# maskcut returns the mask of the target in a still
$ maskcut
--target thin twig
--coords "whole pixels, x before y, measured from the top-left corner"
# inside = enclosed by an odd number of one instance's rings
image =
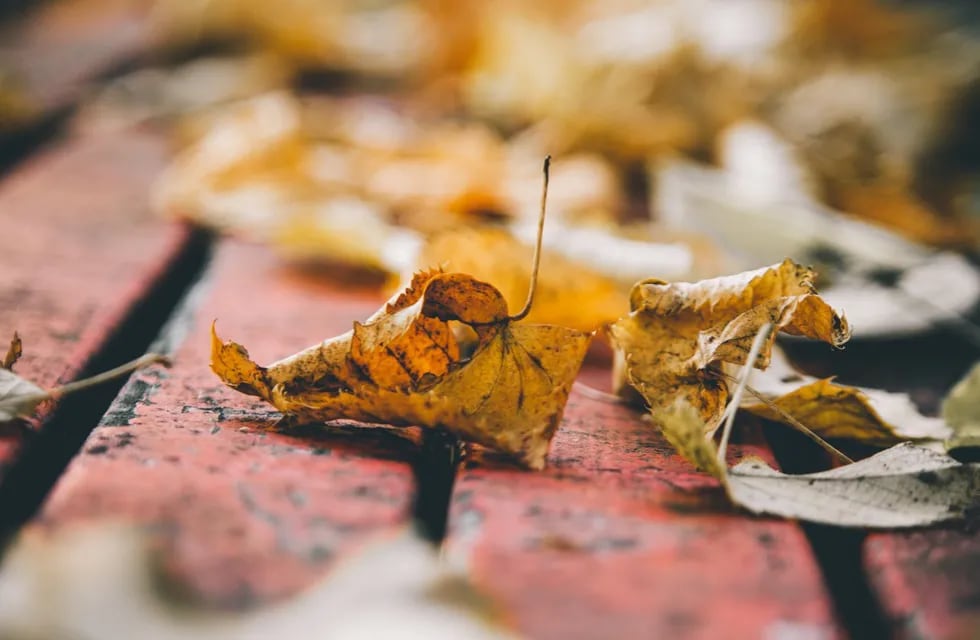
[[[726,409],[725,420],[718,449],[718,460],[723,468],[726,464],[726,451],[733,426],[735,415],[759,354],[774,326],[770,323],[765,323],[758,331],[751,345],[743,370],[729,404],[730,410]]]
[[[551,157],[550,155],[545,158],[543,166],[543,185],[538,224],[536,245],[534,251],[531,276],[527,298],[523,308],[518,314],[511,316],[510,320],[516,322],[526,317],[530,312],[535,292],[540,262],[543,235],[545,219],[548,188],[550,176],[550,169]]]

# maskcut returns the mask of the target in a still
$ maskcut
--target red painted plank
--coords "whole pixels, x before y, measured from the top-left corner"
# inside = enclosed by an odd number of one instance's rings
[[[6,341],[16,328],[24,340],[24,354],[15,371],[47,387],[71,379],[112,333],[128,311],[171,266],[187,239],[187,230],[151,215],[147,203],[147,189],[167,158],[164,138],[151,132],[132,131],[99,138],[75,138],[38,155],[0,182],[0,341]],[[23,434],[18,430],[0,432],[0,464],[10,460]]]
[[[247,344],[258,361],[272,361],[330,336],[349,330],[353,320],[366,318],[380,303],[375,295],[347,293],[285,272],[267,249],[224,242],[212,266],[206,300],[185,328],[187,339],[176,352],[174,368],[146,370],[129,383],[54,490],[40,518],[48,526],[61,526],[81,520],[114,518],[152,525],[164,532],[171,552],[171,568],[190,590],[206,600],[231,606],[290,594],[316,579],[334,558],[369,539],[371,533],[404,523],[409,515],[413,484],[411,463],[418,449],[417,429],[308,427],[300,432],[273,430],[277,414],[262,402],[224,387],[209,369],[209,322],[217,317],[222,336]]]
[[[122,0],[76,0],[72,2],[43,3],[38,9],[0,29],[0,66],[13,80],[40,115],[65,107],[76,100],[87,82],[100,73],[148,48],[152,39],[148,17],[150,3],[135,3]]]
[[[519,628],[533,638],[829,638],[838,635],[819,571],[799,528],[792,523],[757,519],[731,512],[715,480],[693,471],[638,414],[626,408],[573,393],[544,473],[527,473],[493,461],[471,462],[457,480],[451,507],[450,551],[468,564],[473,580],[495,597]],[[758,445],[742,444],[736,454],[765,453]]]
[[[944,529],[913,532],[870,535],[865,544],[865,568],[886,614],[892,624],[897,637],[912,639],[926,638],[974,640],[980,637],[980,540],[976,533]]]

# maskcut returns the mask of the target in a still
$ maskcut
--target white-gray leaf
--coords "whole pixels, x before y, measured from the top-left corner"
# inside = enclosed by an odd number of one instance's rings
[[[864,460],[832,470],[804,475],[790,475],[779,472],[757,459],[742,462],[731,469],[728,476],[729,493],[734,502],[752,512],[843,526],[874,528],[895,528],[925,526],[945,521],[963,518],[967,511],[980,505],[980,464],[963,464],[944,454],[904,442]]]
[[[36,385],[20,377],[9,370],[0,368],[0,423],[9,422],[19,418],[30,417],[40,403],[49,398],[48,392]]]

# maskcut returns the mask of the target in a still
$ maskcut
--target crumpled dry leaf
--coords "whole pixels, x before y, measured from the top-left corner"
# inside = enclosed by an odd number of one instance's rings
[[[904,441],[920,440],[942,441],[951,434],[946,420],[921,414],[908,395],[881,390],[836,384],[832,379],[819,379],[799,373],[790,364],[781,350],[775,347],[771,354],[770,366],[764,372],[757,372],[753,378],[753,389],[785,413],[792,416],[822,438],[851,440],[877,446],[890,446]],[[779,422],[785,422],[784,415],[756,397],[747,397],[742,403],[742,408],[760,417]]]
[[[325,580],[288,599],[243,613],[216,610],[172,596],[182,590],[159,571],[160,561],[138,528],[120,523],[103,523],[66,529],[51,533],[31,528],[23,533],[6,555],[0,577],[0,637],[11,640],[63,639],[90,640],[121,640],[136,637],[147,640],[264,640],[270,638],[409,638],[501,640],[514,637],[501,623],[490,603],[440,557],[434,548],[407,529],[388,539],[375,542],[336,567]]]
[[[244,393],[259,396],[290,417],[305,421],[345,419],[446,429],[465,439],[511,455],[531,468],[542,468],[574,380],[592,335],[565,327],[514,323],[502,294],[493,286],[461,273],[419,272],[409,286],[364,323],[355,323],[353,330],[266,367],[254,364],[241,344],[222,342],[212,328],[212,369],[228,385]],[[452,329],[455,322],[469,326],[476,335],[476,350],[465,359]]]
[[[636,283],[630,295],[631,313],[610,326],[610,335],[621,360],[613,387],[622,391],[626,382],[636,389],[651,409],[670,407],[677,398],[683,398],[697,410],[707,432],[713,432],[717,427],[729,397],[729,390],[722,369],[722,364],[744,365],[750,345],[762,327],[771,323],[775,328],[768,336],[755,366],[762,369],[768,366],[777,331],[823,340],[836,347],[843,345],[851,335],[847,321],[816,295],[813,285],[814,272],[787,259],[780,264],[750,272],[692,283],[669,284],[654,280]]]
[[[951,391],[944,400],[942,408],[942,416],[952,430],[952,435],[946,442],[946,448],[951,456],[964,462],[980,462],[980,363],[977,363],[970,371]]]
[[[918,527],[962,518],[977,507],[980,488],[980,464],[962,464],[950,457],[909,443],[902,443],[869,458],[828,471],[802,475],[791,475],[779,472],[760,459],[747,459],[728,470],[717,460],[718,452],[712,440],[703,437],[705,426],[698,411],[681,397],[672,406],[652,410],[653,418],[673,445],[687,458],[721,481],[733,503],[752,512],[842,526],[876,528]]]

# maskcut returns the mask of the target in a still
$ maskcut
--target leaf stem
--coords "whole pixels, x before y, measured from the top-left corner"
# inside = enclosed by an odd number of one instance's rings
[[[537,232],[537,236],[533,259],[531,275],[527,299],[521,311],[517,314],[510,317],[511,321],[515,322],[521,320],[527,316],[531,309],[535,292],[540,263],[546,208],[547,197],[550,174],[551,155],[548,155],[543,162],[543,185]]]
[[[758,356],[773,328],[773,323],[765,323],[758,331],[753,341],[735,390],[729,403],[729,407],[726,411],[725,420],[718,449],[718,461],[724,467],[726,463],[726,452],[737,410]]]
[[[799,431],[829,453],[847,464],[854,463],[852,459],[825,440],[800,421],[750,385],[746,383],[745,390],[747,392],[783,418],[788,424]],[[735,382],[739,382],[740,378],[722,372],[721,375]],[[726,409],[725,416],[732,408],[731,404]]]
[[[169,364],[169,360],[165,355],[154,353],[149,353],[129,362],[91,377],[69,383],[48,391],[48,397],[57,398],[81,390],[98,385],[146,366],[158,363]]]

